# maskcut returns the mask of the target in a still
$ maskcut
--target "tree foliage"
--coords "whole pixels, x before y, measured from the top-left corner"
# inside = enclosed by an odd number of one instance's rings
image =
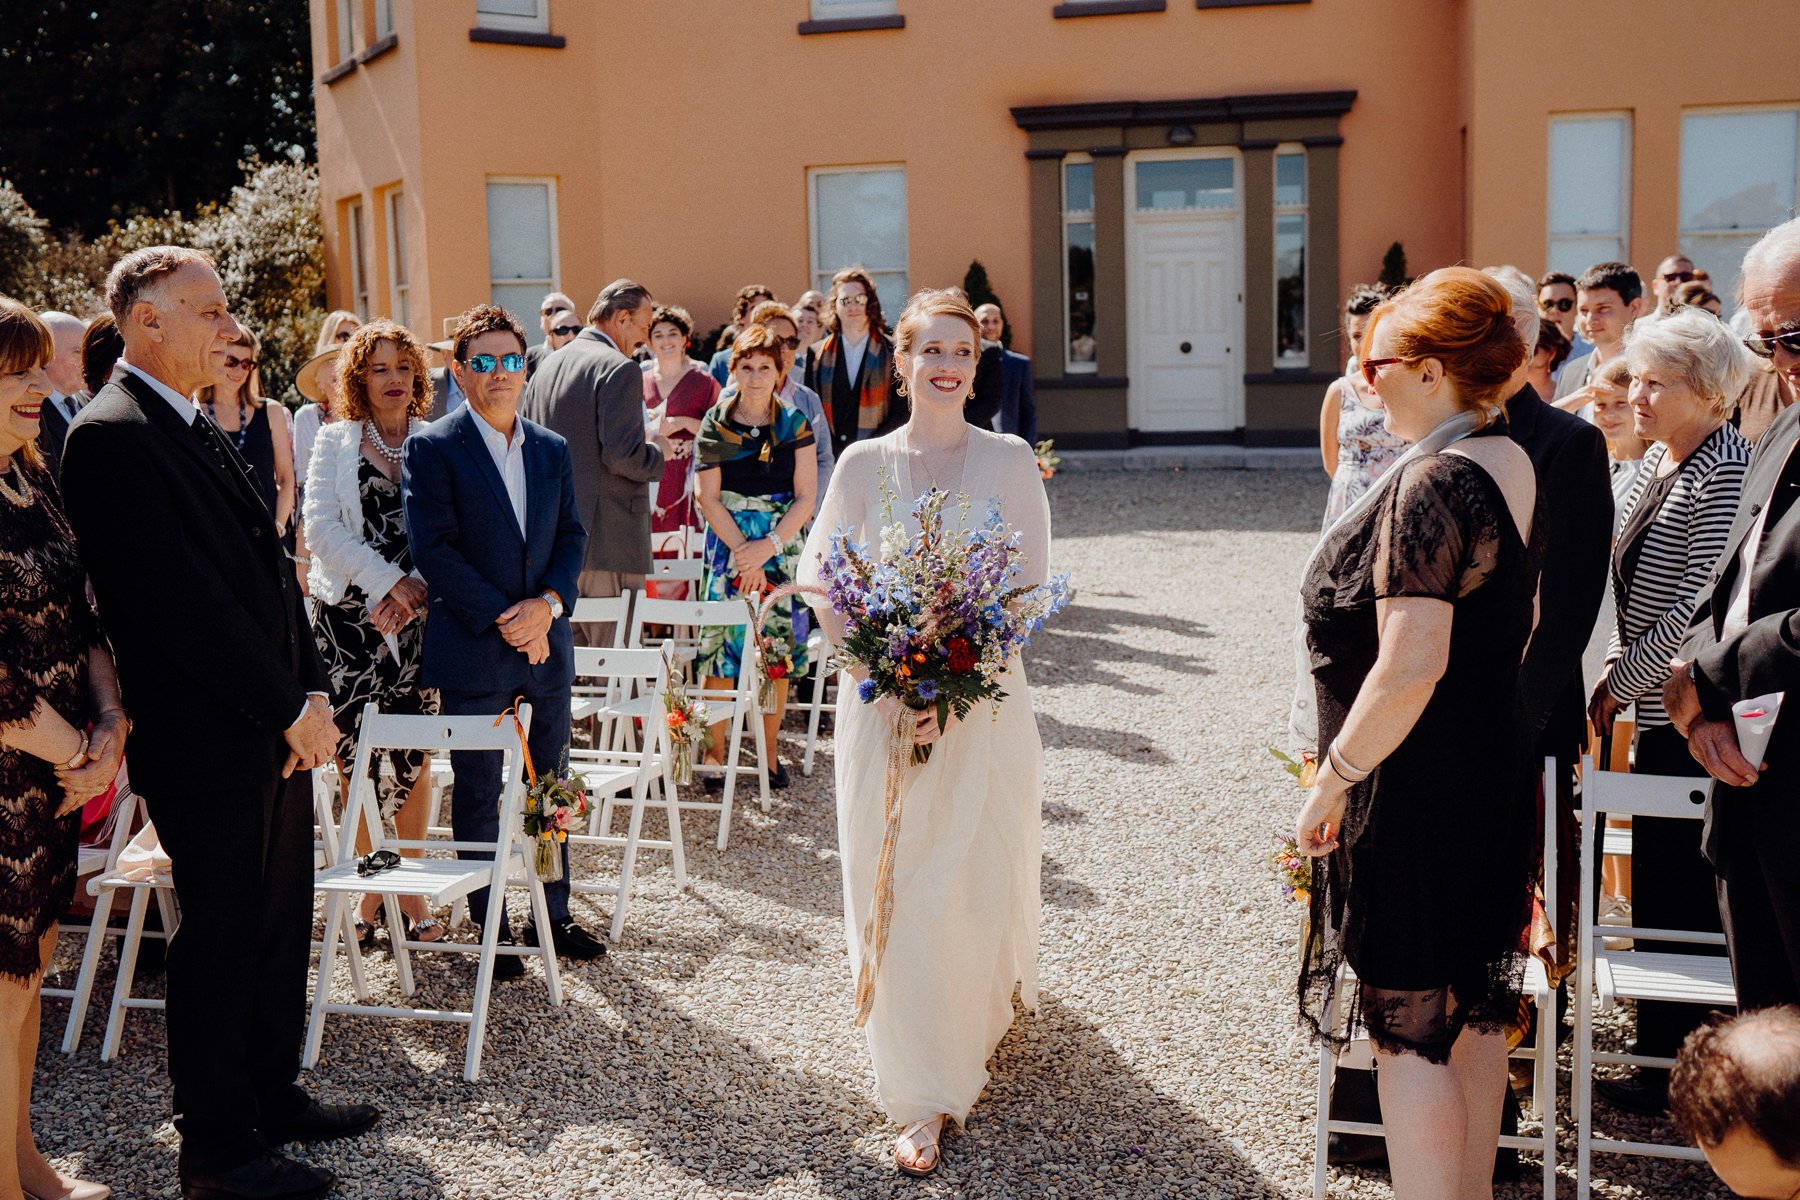
[[[308,3],[291,0],[18,0],[0,21],[0,70],[9,100],[0,107],[0,178],[10,180],[53,228],[78,230],[85,238],[98,239],[115,223],[138,213],[192,211],[225,195],[240,178],[241,160],[312,159],[315,142]]]
[[[1397,241],[1390,245],[1384,256],[1378,282],[1391,289],[1402,287],[1410,282],[1406,256],[1402,243]]]
[[[998,295],[993,291],[985,266],[978,260],[973,260],[966,272],[962,286],[972,308],[979,308],[982,304],[991,303],[1000,306],[1004,317],[1005,309]],[[1010,318],[1004,318],[1001,343],[1010,348],[1012,337]]]

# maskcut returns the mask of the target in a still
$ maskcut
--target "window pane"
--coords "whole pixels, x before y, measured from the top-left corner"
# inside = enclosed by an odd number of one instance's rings
[[[1068,341],[1067,361],[1071,365],[1096,363],[1094,287],[1094,226],[1088,222],[1079,222],[1066,225]]]
[[[496,15],[526,18],[535,18],[539,16],[542,0],[477,0],[476,9],[477,13],[483,15]]]
[[[1071,213],[1084,213],[1093,211],[1093,167],[1091,163],[1075,163],[1065,166],[1065,211]]]
[[[1210,208],[1232,208],[1235,203],[1235,172],[1233,159],[1207,158],[1141,162],[1136,168],[1137,208],[1143,210]]]
[[[811,0],[811,13],[814,19],[827,19],[893,15],[896,11],[896,0]]]
[[[1563,272],[1577,276],[1596,263],[1621,260],[1623,256],[1623,240],[1617,237],[1566,237],[1551,239],[1548,256],[1548,270]]]
[[[1291,362],[1305,362],[1307,358],[1306,295],[1305,282],[1305,246],[1306,218],[1302,215],[1283,215],[1276,218],[1275,242],[1277,331],[1276,352],[1279,359]]]
[[[1683,230],[1754,230],[1760,233],[1788,219],[1795,209],[1796,155],[1800,150],[1800,113],[1791,111],[1686,116],[1683,121],[1681,156],[1681,226]]]
[[[1623,118],[1552,121],[1550,128],[1549,147],[1549,231],[1551,235],[1622,234],[1624,227],[1626,124]]]
[[[376,37],[384,37],[394,32],[393,15],[393,0],[377,0],[376,7]]]
[[[1276,176],[1275,205],[1280,206],[1300,206],[1307,203],[1306,188],[1305,155],[1298,153],[1285,153],[1276,155]]]
[[[488,183],[487,188],[487,205],[490,275],[495,280],[518,279],[548,280],[554,276],[551,253],[549,186],[541,183]]]
[[[339,62],[347,60],[354,55],[353,35],[352,0],[337,0],[336,9],[337,40],[336,57]]]
[[[526,334],[527,345],[535,345],[544,340],[544,335],[537,318],[538,306],[547,289],[542,283],[510,284],[496,282],[491,285],[490,298],[492,303],[504,308],[518,318]]]
[[[906,302],[908,246],[905,170],[821,172],[814,176],[815,228],[814,270],[829,283],[829,277],[838,270],[859,263],[875,278],[885,316],[892,322]]]
[[[390,200],[390,233],[392,252],[394,283],[396,287],[404,287],[408,284],[404,207],[403,195],[394,192]]]

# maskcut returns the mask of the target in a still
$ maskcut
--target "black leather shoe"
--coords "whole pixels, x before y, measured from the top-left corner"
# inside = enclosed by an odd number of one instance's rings
[[[769,784],[772,789],[786,789],[790,784],[790,776],[784,764],[778,761],[768,775]]]
[[[324,1196],[338,1181],[330,1171],[272,1153],[265,1154],[224,1172],[206,1172],[191,1170],[184,1165],[178,1167],[181,1194],[187,1200],[307,1200]]]
[[[1659,1117],[1667,1114],[1667,1085],[1639,1079],[1601,1080],[1594,1082],[1594,1095],[1612,1107],[1643,1116]]]
[[[493,979],[498,982],[512,981],[523,977],[526,973],[523,959],[517,955],[501,953],[496,955],[494,962]],[[513,946],[517,944],[509,927],[503,927],[499,935],[497,944],[501,947]]]
[[[264,1125],[260,1131],[271,1147],[294,1141],[312,1142],[357,1136],[377,1123],[381,1117],[380,1109],[368,1104],[328,1105],[312,1099],[300,1112],[285,1120]]]
[[[590,960],[602,957],[606,954],[605,944],[594,937],[573,919],[552,924],[552,940],[556,953],[562,957],[578,960]],[[539,944],[535,925],[529,922],[521,933],[529,944]]]

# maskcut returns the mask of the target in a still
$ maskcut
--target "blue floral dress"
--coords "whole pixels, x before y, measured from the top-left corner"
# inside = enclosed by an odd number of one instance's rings
[[[736,395],[716,404],[703,418],[696,445],[696,470],[720,472],[720,498],[745,539],[769,538],[794,501],[794,466],[797,451],[810,453],[816,437],[806,418],[790,405],[774,400],[771,424],[755,426],[736,420]],[[796,595],[774,605],[763,628],[772,641],[771,661],[787,660],[789,678],[803,674],[807,663],[806,642],[811,630],[810,608]],[[703,676],[737,678],[742,650],[742,632],[734,627],[702,627],[696,671]],[[730,546],[709,527],[703,554],[702,600],[719,600],[740,598]],[[763,566],[764,575],[772,589],[793,582],[805,536],[797,535]]]
[[[1340,409],[1337,429],[1338,457],[1329,490],[1323,528],[1328,530],[1351,504],[1377,482],[1410,443],[1386,430],[1384,410],[1367,408],[1358,398],[1353,374],[1346,374],[1339,382]]]

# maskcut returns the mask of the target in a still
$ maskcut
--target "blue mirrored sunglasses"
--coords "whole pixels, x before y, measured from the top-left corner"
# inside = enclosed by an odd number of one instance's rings
[[[525,356],[519,353],[510,353],[502,356],[497,356],[490,354],[478,354],[470,356],[464,361],[476,374],[486,374],[495,370],[496,366],[508,372],[519,372],[525,368]]]

